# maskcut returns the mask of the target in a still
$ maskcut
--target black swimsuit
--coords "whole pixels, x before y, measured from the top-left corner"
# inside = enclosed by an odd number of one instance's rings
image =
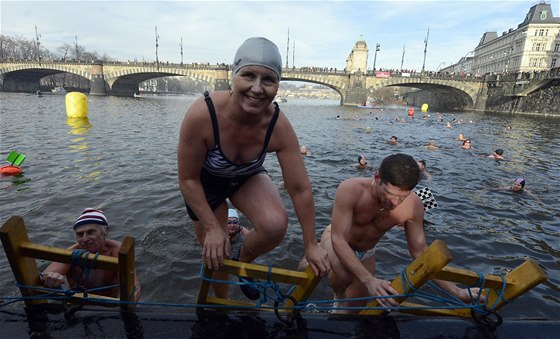
[[[204,94],[211,119],[214,133],[215,145],[213,149],[207,152],[206,158],[202,168],[200,178],[208,203],[213,210],[234,193],[252,176],[266,171],[263,165],[266,156],[268,144],[279,115],[279,106],[275,103],[275,111],[268,128],[264,142],[263,149],[258,159],[244,164],[236,164],[227,159],[222,150],[220,144],[218,121],[213,103],[208,93],[206,91]],[[185,201],[185,203],[188,213],[192,220],[198,221],[198,218]]]

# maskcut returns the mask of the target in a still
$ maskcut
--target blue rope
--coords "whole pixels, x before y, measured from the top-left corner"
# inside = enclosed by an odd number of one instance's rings
[[[88,280],[91,269],[96,269],[97,265],[97,260],[100,254],[96,252],[91,262],[87,259],[91,253],[89,251],[81,249],[75,249],[71,255],[71,271],[75,281],[76,281],[77,287],[81,287],[82,277],[84,282]],[[78,267],[82,270],[81,275],[77,276],[75,268]]]
[[[215,279],[204,275],[204,265],[201,265],[200,275],[201,279],[207,282],[211,283],[215,283],[231,285],[249,285],[256,289],[260,292],[261,296],[259,300],[256,304],[257,308],[262,308],[262,305],[266,303],[270,300],[274,302],[281,303],[285,302],[286,296],[282,292],[280,287],[275,281],[271,280],[272,276],[272,265],[269,265],[267,275],[266,281],[235,281]],[[270,288],[273,292],[273,294],[269,294],[268,291]],[[292,286],[291,291],[296,286]]]
[[[235,285],[251,285],[259,290],[263,296],[255,306],[239,306],[208,304],[192,304],[149,302],[134,302],[86,297],[82,299],[92,302],[121,305],[125,304],[182,308],[249,309],[265,309],[276,310],[280,309],[291,310],[303,310],[308,309],[321,311],[340,310],[380,310],[384,311],[444,309],[452,309],[469,308],[477,312],[488,313],[485,309],[483,304],[472,304],[475,300],[470,291],[470,287],[484,287],[485,279],[484,275],[479,272],[479,278],[477,282],[469,287],[469,293],[471,297],[471,304],[465,303],[434,284],[430,282],[431,287],[450,297],[445,298],[415,288],[410,282],[405,270],[401,272],[404,293],[399,295],[379,296],[372,296],[332,300],[309,300],[295,303],[295,305],[289,307],[283,306],[269,306],[264,304],[268,299],[281,304],[296,286],[291,286],[289,294],[283,294],[278,284],[271,280],[273,266],[269,266],[266,281],[258,282],[242,282],[218,280],[203,275],[204,266],[201,266],[201,279],[208,282]],[[335,302],[360,301],[368,301],[385,298],[399,298],[402,297],[413,297],[448,303],[452,305],[420,306],[401,306],[394,307],[376,306],[336,307],[316,306],[323,304],[331,304]],[[0,307],[20,301],[39,299],[50,299],[54,300],[67,299],[79,291],[73,289],[67,290],[55,289],[38,286],[27,286],[16,283],[19,288],[28,288],[46,290],[46,294],[22,297],[0,297],[0,300],[7,300],[8,302],[1,303]],[[502,274],[502,287],[496,300],[490,308],[492,310],[497,306],[500,300],[509,301],[503,297],[507,283],[505,278]],[[116,287],[119,285],[110,285],[91,289],[85,291],[92,292]],[[267,293],[268,289],[272,289],[274,296]],[[476,301],[480,300],[480,293]]]

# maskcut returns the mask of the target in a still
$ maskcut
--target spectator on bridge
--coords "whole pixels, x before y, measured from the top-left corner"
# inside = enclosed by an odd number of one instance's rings
[[[186,113],[180,129],[178,152],[178,170],[179,186],[198,239],[202,247],[202,260],[209,269],[218,269],[232,252],[227,231],[227,199],[247,217],[253,228],[245,239],[238,261],[249,263],[272,250],[282,241],[288,227],[288,214],[277,188],[268,175],[263,165],[267,152],[275,153],[282,171],[285,187],[292,200],[297,217],[301,224],[305,255],[316,275],[325,275],[330,268],[326,251],[317,245],[315,211],[311,184],[301,155],[297,136],[288,118],[273,101],[278,92],[282,69],[281,55],[276,45],[267,39],[260,37],[254,37],[246,40],[237,50],[232,66],[232,90],[208,93],[194,101]],[[213,283],[212,287],[216,297],[227,298],[228,285]],[[214,277],[227,281],[227,274],[214,272]],[[243,292],[252,299],[258,298],[258,291],[250,286],[256,293]]]

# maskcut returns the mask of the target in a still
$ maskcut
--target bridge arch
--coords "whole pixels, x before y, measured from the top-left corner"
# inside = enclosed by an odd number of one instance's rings
[[[70,65],[62,64],[39,63],[37,64],[16,64],[6,67],[0,68],[0,74],[2,77],[2,89],[5,91],[19,92],[17,91],[28,92],[34,92],[40,89],[40,79],[50,76],[63,73],[69,73],[80,77],[88,81],[91,81],[91,73],[75,68]]]
[[[480,89],[480,84],[447,79],[430,78],[426,77],[421,78],[397,77],[385,79],[377,79],[368,86],[369,95],[373,95],[375,91],[383,87],[392,87],[396,86],[416,88],[428,92],[427,96],[433,98],[432,102],[434,103],[433,108],[472,109],[476,102],[478,93]]]
[[[301,82],[312,83],[320,85],[331,88],[332,89],[338,93],[340,97],[341,102],[341,104],[344,97],[344,94],[340,88],[331,84],[316,80],[305,79],[297,78],[286,77],[282,76],[282,80],[285,81],[296,81]]]

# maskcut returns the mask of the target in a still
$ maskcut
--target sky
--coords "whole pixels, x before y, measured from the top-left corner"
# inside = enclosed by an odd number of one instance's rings
[[[517,26],[522,22],[530,8],[541,0],[401,1],[376,1],[372,0],[348,1],[154,1],[12,1],[0,0],[0,28],[2,34],[32,40],[36,38],[35,26],[40,36],[40,44],[52,52],[65,44],[74,45],[76,41],[88,51],[120,60],[156,61],[156,26],[159,62],[181,63],[181,38],[184,63],[231,63],[236,50],[245,39],[254,36],[263,36],[275,42],[279,48],[285,67],[287,55],[289,67],[323,67],[343,69],[350,53],[358,40],[364,40],[369,47],[368,68],[372,69],[375,58],[376,68],[399,69],[404,54],[403,68],[420,70],[424,62],[425,41],[427,36],[426,70],[435,70],[455,63],[464,56],[471,55],[484,33],[490,31],[501,33]],[[560,0],[547,0],[552,6],[553,15],[558,18]],[[381,45],[375,57],[375,44]]]

